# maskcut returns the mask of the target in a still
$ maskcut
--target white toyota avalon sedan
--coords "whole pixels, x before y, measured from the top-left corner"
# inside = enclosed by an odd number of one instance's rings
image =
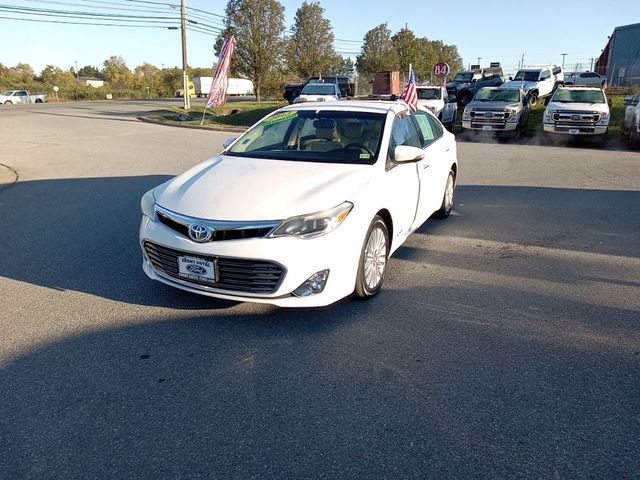
[[[325,306],[353,293],[360,298],[371,298],[380,291],[390,255],[431,216],[447,217],[451,213],[458,169],[455,139],[429,111],[411,112],[405,102],[362,102],[350,101],[292,105],[273,112],[236,139],[226,143],[224,152],[145,193],[141,202],[140,244],[143,252],[143,269],[150,278],[183,290],[224,299],[268,303],[286,307]]]

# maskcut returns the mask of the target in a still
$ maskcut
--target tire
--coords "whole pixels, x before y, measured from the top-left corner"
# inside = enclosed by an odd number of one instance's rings
[[[640,148],[640,132],[635,132],[631,130],[628,136],[627,145],[629,149],[635,149]]]
[[[7,100],[7,101],[4,102],[4,105],[12,105],[12,102]]]
[[[530,107],[532,107],[536,105],[538,101],[538,92],[536,91],[532,91],[528,96],[528,100]]]
[[[470,92],[466,91],[461,94],[459,102],[459,105],[463,107],[467,105],[472,100],[473,96]]]
[[[36,103],[42,103],[44,102],[40,99],[36,99],[35,102]]]
[[[436,217],[443,219],[449,217],[451,213],[454,204],[455,182],[455,175],[452,169],[448,176],[443,197],[440,208],[435,214]]]
[[[514,140],[519,140],[521,137],[521,126],[518,124],[515,129],[513,133],[512,138]]]
[[[376,215],[368,229],[362,249],[358,269],[355,288],[355,295],[359,298],[365,300],[373,298],[380,290],[383,283],[389,256],[390,244],[388,229],[385,222],[380,216]]]
[[[600,136],[598,144],[601,148],[604,148],[606,146],[608,139],[608,131],[601,135]]]

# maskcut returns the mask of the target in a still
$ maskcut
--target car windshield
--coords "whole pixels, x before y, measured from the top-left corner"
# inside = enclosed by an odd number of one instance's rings
[[[265,118],[239,138],[225,153],[232,156],[280,160],[332,163],[373,164],[377,158],[386,116],[381,113],[335,111],[315,109],[311,110],[282,110]]]
[[[12,90],[8,90],[10,91],[6,91],[1,95],[6,96],[10,96],[15,92]]]
[[[553,97],[552,102],[568,103],[605,103],[604,93],[600,90],[584,90],[562,89],[558,89],[558,90]]]
[[[418,99],[423,100],[428,100],[441,99],[441,92],[440,88],[418,88],[417,91]]]
[[[518,90],[508,89],[495,90],[487,89],[480,89],[473,100],[480,101],[491,101],[514,102],[520,102],[520,94]]]
[[[458,82],[469,82],[472,80],[473,76],[473,72],[459,72],[454,76],[453,81]]]
[[[307,84],[303,89],[301,93],[308,95],[335,95],[335,84],[317,84]]]
[[[518,71],[518,72],[514,78],[515,81],[538,81],[539,75],[540,73],[537,71]]]

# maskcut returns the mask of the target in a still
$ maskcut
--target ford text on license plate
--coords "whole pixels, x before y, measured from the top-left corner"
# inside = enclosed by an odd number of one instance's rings
[[[186,256],[178,256],[178,272],[180,277],[190,280],[196,280],[211,283],[216,283],[215,268],[214,261],[196,257]]]

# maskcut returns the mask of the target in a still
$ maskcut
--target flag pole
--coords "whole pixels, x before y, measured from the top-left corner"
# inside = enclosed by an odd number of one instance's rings
[[[207,107],[207,104],[205,104],[205,106],[203,110],[203,115],[201,121],[200,126],[202,126],[204,121],[205,116]]]

